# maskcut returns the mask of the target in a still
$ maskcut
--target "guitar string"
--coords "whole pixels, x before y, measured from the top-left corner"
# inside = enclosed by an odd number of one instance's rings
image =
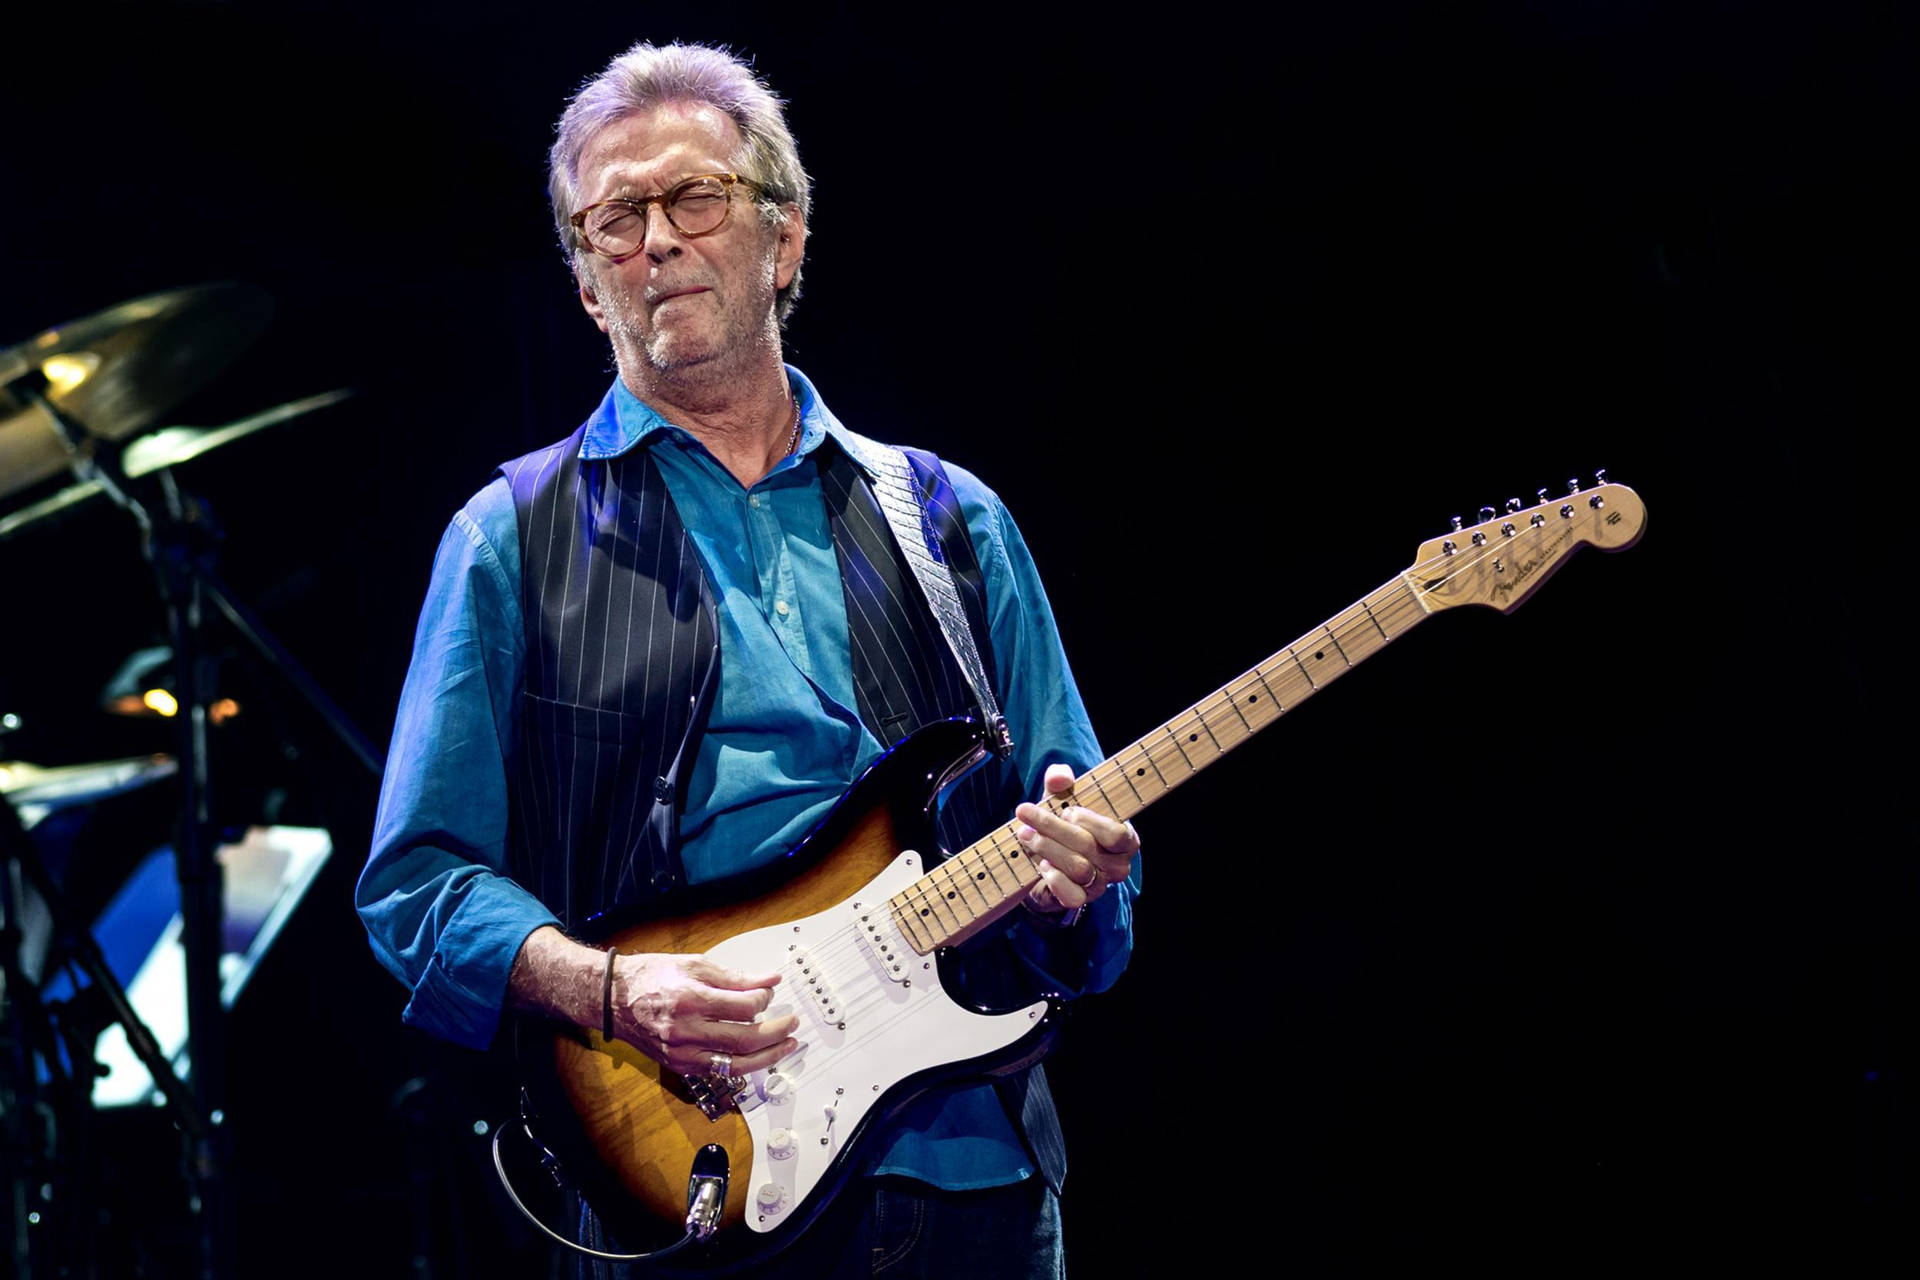
[[[875,977],[873,966],[876,962],[850,922],[844,933],[806,952],[836,991],[837,1022],[861,1021],[861,1032],[868,1037],[896,1026],[903,1019],[916,1017],[920,1011],[936,1006],[930,1001],[909,1001],[893,1007],[892,1014],[868,1026],[867,1013],[876,1005],[893,1006],[886,989],[891,979],[880,975],[878,985],[862,988],[851,980]],[[1416,564],[1391,581],[1374,601],[1364,597],[1318,628],[1333,639],[1349,669],[1357,662],[1346,658],[1347,647],[1340,640],[1365,635],[1370,628],[1381,630],[1383,642],[1389,642],[1428,615],[1424,608],[1398,632],[1389,632],[1381,624],[1381,613],[1392,612],[1385,622],[1396,623],[1409,607],[1418,607],[1422,598],[1514,543],[1510,538],[1501,543],[1490,543],[1455,556],[1448,572],[1422,588],[1406,579],[1450,558],[1443,555]],[[1227,724],[1219,713],[1230,708],[1244,720],[1244,714],[1238,711],[1236,694],[1254,683],[1267,686],[1266,673],[1257,665],[1169,720],[1152,733],[1090,769],[1074,782],[1086,782],[1105,797],[1105,789],[1097,776],[1102,767],[1117,768],[1128,751],[1136,751],[1157,768],[1162,761],[1171,766],[1175,754],[1180,755],[1193,773],[1212,759],[1195,766],[1184,750],[1173,740],[1174,753],[1167,753],[1163,745],[1156,756],[1154,737],[1163,733],[1172,738],[1174,730],[1196,721],[1213,737],[1214,723]],[[935,908],[941,900],[932,884],[944,869],[949,893],[943,901],[961,903],[974,920],[998,906],[976,882],[975,891],[986,905],[986,912],[974,910],[961,891],[967,883],[957,872],[966,868],[965,858],[989,868],[991,855],[1005,853],[1001,840],[1011,840],[1019,848],[1015,832],[1020,824],[1014,821],[965,847],[947,861],[925,873],[904,890],[886,899],[890,929],[897,937],[905,934],[893,918],[894,911],[918,892],[921,901]],[[815,1057],[819,1069],[832,1068],[854,1048],[859,1036],[838,1049],[827,1048],[826,1055]],[[807,998],[800,985],[807,978],[790,963],[782,967],[790,975],[798,992],[793,1004],[803,1006]],[[1261,724],[1243,723],[1244,736],[1251,736],[1286,712],[1284,706],[1277,712],[1266,710]],[[1314,634],[1309,633],[1264,661],[1275,663],[1283,652],[1299,664],[1297,649]],[[1230,744],[1215,741],[1214,760],[1244,739],[1236,734]],[[1303,668],[1293,682],[1305,678],[1310,692],[1321,688]],[[1002,903],[1031,886],[1029,881],[1002,898]],[[857,952],[857,963],[849,973],[844,962]],[[990,873],[996,892],[1004,892],[998,876]],[[826,1015],[813,1008],[810,1016],[821,1022]],[[931,974],[930,961],[922,961],[922,974]],[[850,1001],[841,993],[845,988],[857,991]],[[1384,643],[1360,655],[1360,661],[1372,655]],[[1144,806],[1156,797],[1137,796]],[[947,913],[959,921],[959,912],[947,907]],[[1162,786],[1161,796],[1178,781]],[[826,972],[838,972],[838,983]],[[1538,527],[1529,525],[1527,533],[1535,533]],[[1110,797],[1106,797],[1109,807],[1117,810]],[[1198,745],[1197,734],[1188,739]],[[972,921],[961,922],[962,930]]]
[[[919,1017],[924,1011],[937,1007],[934,1001],[924,999],[916,1001],[909,996],[906,1003],[896,1005],[887,995],[887,979],[881,979],[878,985],[840,1006],[837,1022],[847,1024],[847,1042],[840,1046],[831,1046],[822,1041],[804,1041],[800,1054],[808,1076],[814,1076],[832,1068],[879,1036],[896,1029],[903,1019]],[[874,978],[873,973],[862,963],[850,974],[841,974],[843,984],[849,978]],[[878,1004],[884,1014],[891,1005],[891,1014],[875,1019],[867,1015]],[[810,1048],[819,1050],[812,1062],[805,1062],[804,1057]],[[818,1034],[827,1034],[839,1028],[819,1027]],[[824,1023],[824,1016],[816,1010],[813,1016]]]
[[[1459,575],[1515,550],[1523,539],[1533,539],[1552,524],[1532,525],[1530,516],[1543,510],[1545,504],[1528,512],[1512,513],[1516,535],[1473,546],[1471,536],[1496,522],[1489,521],[1471,530],[1458,531],[1469,544],[1450,555],[1443,551],[1413,565],[1383,585],[1377,598],[1362,597],[1317,629],[1333,639],[1345,662],[1340,675],[1429,615],[1420,601],[1453,582]],[[1299,666],[1298,650],[1316,634],[1312,631],[1162,724],[1146,736],[1092,767],[1074,783],[1089,782],[1096,791],[1106,792],[1097,776],[1103,767],[1118,766],[1128,752],[1138,751],[1165,781],[1162,764],[1172,766],[1177,755],[1187,771],[1182,775],[1175,766],[1175,780],[1164,783],[1152,797],[1140,796],[1140,810],[1260,729],[1266,728],[1289,708],[1282,706],[1279,712],[1265,712],[1261,725],[1244,725],[1244,734],[1231,732],[1231,721],[1223,721],[1220,712],[1230,709],[1244,721],[1235,693],[1256,682],[1265,686],[1268,682],[1261,666],[1288,657]],[[910,914],[917,905],[935,941],[962,930],[984,913],[967,908],[970,919],[964,920],[943,902],[965,900],[945,897],[930,885],[940,869],[935,868],[889,899],[889,905],[904,914]],[[1012,834],[1019,824],[1014,821],[963,848],[941,866],[950,867],[966,858],[991,866],[993,853],[1004,853],[1002,839],[1018,840]],[[1176,732],[1197,722],[1214,742],[1215,750],[1197,766],[1175,739],[1173,754],[1155,739],[1163,735],[1173,739]],[[1347,646],[1340,642],[1362,636],[1377,628],[1383,633],[1381,642],[1355,660],[1346,658]],[[1396,632],[1386,632],[1381,615],[1392,613],[1384,622],[1393,623],[1410,608],[1418,609],[1417,615]],[[1309,696],[1331,681],[1316,683],[1302,666],[1289,684],[1305,678]],[[1444,565],[1446,571],[1422,586],[1407,580]],[[960,923],[958,929],[933,924],[942,910]],[[1214,730],[1223,723],[1229,730],[1233,743],[1220,743]],[[1108,799],[1108,816],[1118,816],[1121,810]],[[1198,735],[1190,732],[1189,741],[1198,746]],[[1048,801],[1047,806],[1057,812],[1059,808]],[[1083,805],[1091,798],[1075,798]],[[1518,522],[1524,518],[1529,522],[1521,528]],[[1569,553],[1588,539],[1567,549]],[[1007,898],[1024,891],[1017,888]],[[1025,882],[1029,888],[1038,878]]]

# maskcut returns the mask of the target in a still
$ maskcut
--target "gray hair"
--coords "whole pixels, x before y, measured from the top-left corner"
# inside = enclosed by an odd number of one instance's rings
[[[570,266],[577,274],[582,253],[569,220],[578,207],[578,159],[596,134],[616,121],[670,103],[709,105],[733,119],[743,140],[741,149],[731,162],[736,172],[758,184],[763,194],[756,202],[769,225],[779,225],[782,205],[797,205],[803,222],[811,223],[811,187],[785,119],[782,102],[748,64],[726,49],[677,43],[659,47],[643,42],[613,60],[603,71],[586,81],[569,102],[557,124],[550,159],[549,193],[557,231]],[[800,271],[776,296],[776,314],[784,323],[800,294]]]

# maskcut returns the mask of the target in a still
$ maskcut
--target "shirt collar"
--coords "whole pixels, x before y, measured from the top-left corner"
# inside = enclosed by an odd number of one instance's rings
[[[618,378],[586,425],[581,450],[582,461],[608,460],[640,447],[649,447],[663,439],[692,439],[689,433],[676,426],[635,396]],[[784,365],[790,389],[800,409],[801,433],[792,458],[806,457],[830,436],[872,478],[872,474],[858,450],[847,447],[845,428],[826,405],[808,378],[796,367]],[[791,458],[775,468],[776,472],[793,463]]]

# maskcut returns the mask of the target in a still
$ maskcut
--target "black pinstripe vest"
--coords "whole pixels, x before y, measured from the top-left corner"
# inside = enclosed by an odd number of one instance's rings
[[[510,862],[516,879],[555,912],[565,928],[672,892],[685,878],[679,859],[678,819],[701,730],[720,678],[720,649],[712,589],[649,448],[636,448],[611,459],[582,461],[579,451],[592,418],[567,440],[501,467],[513,490],[519,528],[526,644],[520,735],[509,769],[513,780]],[[978,712],[965,681],[900,553],[861,468],[831,434],[815,453],[845,597],[858,714],[884,748],[934,720]],[[937,457],[906,450],[988,670],[992,665],[981,570],[955,494]],[[1047,1181],[1058,1192],[1065,1173],[1064,1145],[1044,1075],[1037,1067],[1000,1082],[1000,1092]],[[961,848],[1022,798],[1013,770],[977,768],[949,794],[939,822],[944,847]],[[1010,1005],[1027,999],[1010,946],[982,936],[964,968],[970,993],[988,1003]],[[615,412],[609,395],[594,418]]]
[[[713,592],[649,450],[641,447],[609,460],[580,461],[584,427],[563,443],[505,465],[520,526],[526,657],[513,796],[512,863],[515,876],[559,916],[564,928],[668,892],[683,882],[676,823],[700,730],[719,680],[720,656]],[[927,722],[975,712],[968,688],[896,547],[862,471],[831,436],[815,454],[845,595],[858,714],[884,748]],[[984,655],[988,634],[980,569],[953,491],[937,458],[909,453]],[[996,796],[982,769],[947,800],[941,835],[951,848],[978,835],[985,816],[1010,811],[1018,796]]]

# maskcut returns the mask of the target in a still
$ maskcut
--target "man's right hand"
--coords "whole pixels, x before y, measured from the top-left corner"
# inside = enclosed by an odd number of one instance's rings
[[[644,954],[618,956],[614,966],[613,1001],[615,1035],[681,1074],[712,1073],[716,1054],[729,1058],[727,1074],[738,1075],[768,1067],[798,1047],[798,1041],[790,1038],[800,1019],[791,1014],[767,1021],[754,1020],[769,1006],[779,973],[750,974],[720,966],[702,955]]]
[[[749,974],[722,967],[701,955],[642,953],[617,956],[613,963],[612,1009],[614,1035],[681,1074],[741,1074],[765,1068],[798,1048],[796,1015],[756,1022],[770,1003],[779,973]],[[605,1009],[606,953],[571,940],[558,929],[548,925],[531,933],[517,955],[509,979],[509,998],[514,1008],[600,1030]]]

